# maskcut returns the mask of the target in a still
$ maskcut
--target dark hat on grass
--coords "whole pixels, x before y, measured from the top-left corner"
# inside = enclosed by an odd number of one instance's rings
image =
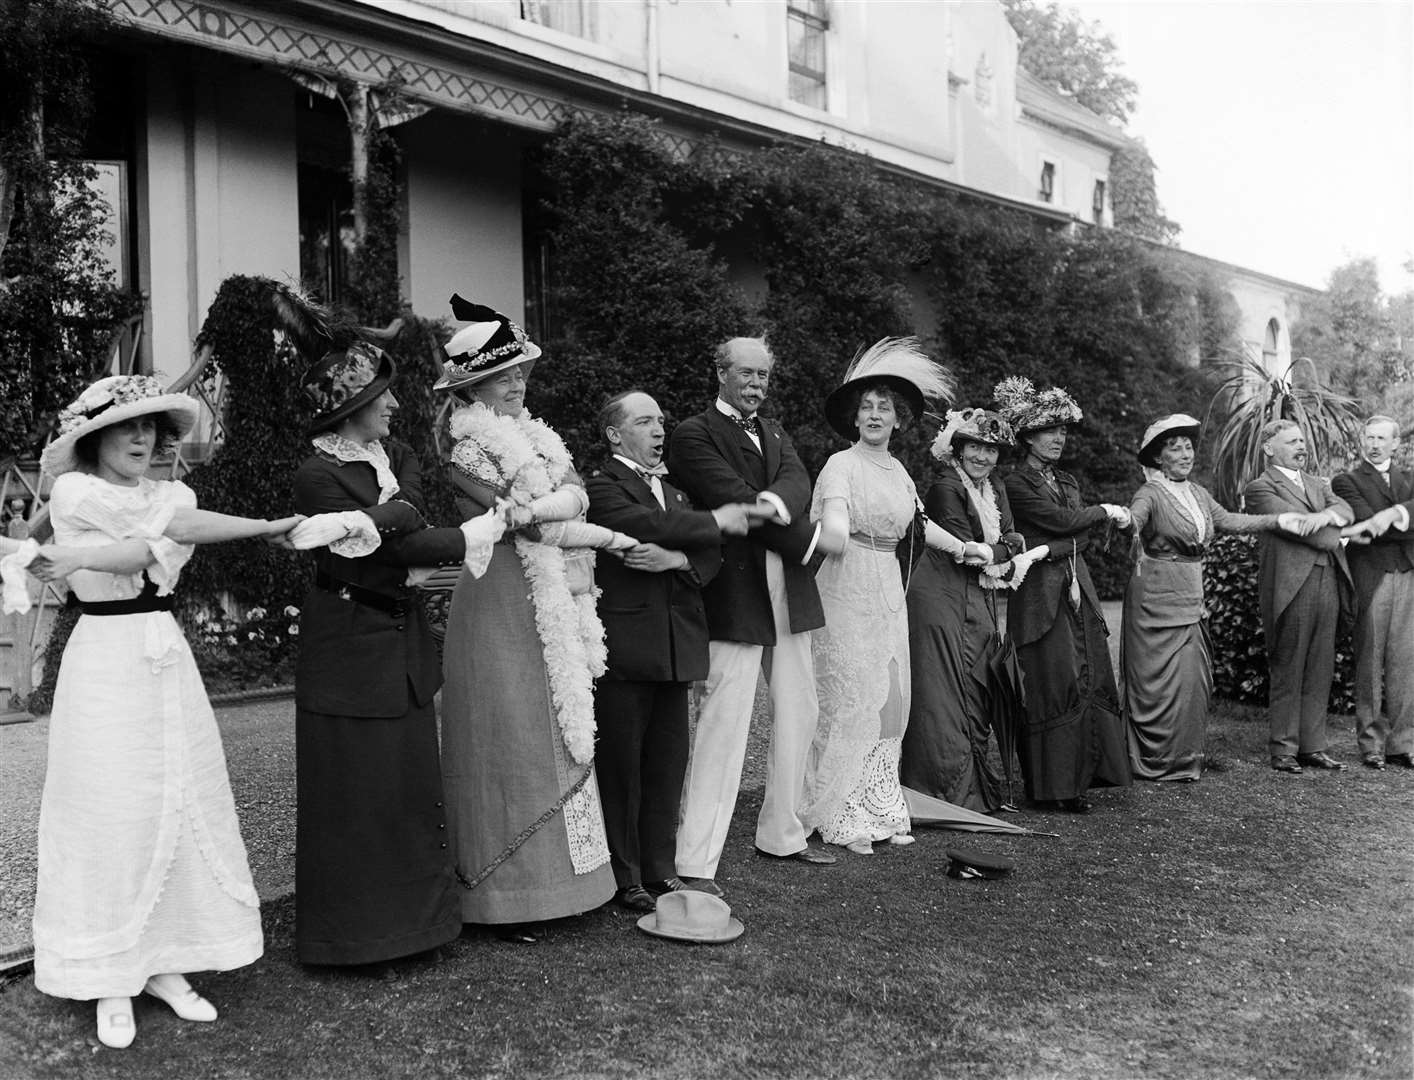
[[[1013,858],[959,847],[948,847],[945,852],[949,860],[947,871],[947,877],[961,879],[977,878],[988,879],[997,879],[1009,876],[1014,868],[1015,862]]]

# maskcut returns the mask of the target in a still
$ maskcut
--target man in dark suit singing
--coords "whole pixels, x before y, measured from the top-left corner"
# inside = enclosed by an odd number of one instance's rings
[[[1363,462],[1353,470],[1333,477],[1333,490],[1350,505],[1359,523],[1345,531],[1353,542],[1347,553],[1360,607],[1356,627],[1356,744],[1365,767],[1380,770],[1388,763],[1414,769],[1414,621],[1414,533],[1410,532],[1410,514],[1414,507],[1414,475],[1392,465],[1391,458],[1400,443],[1398,423],[1388,416],[1374,416],[1365,422],[1362,433]]]
[[[1299,774],[1304,767],[1338,770],[1345,766],[1326,753],[1326,722],[1338,624],[1353,607],[1353,591],[1339,531],[1355,519],[1350,505],[1333,492],[1329,481],[1301,470],[1307,459],[1304,436],[1294,421],[1272,420],[1260,432],[1268,466],[1243,492],[1248,514],[1313,513],[1325,517],[1325,523],[1305,537],[1281,532],[1261,533],[1259,601],[1269,664],[1270,749],[1272,769]]]
[[[757,679],[766,655],[772,724],[764,799],[754,841],[759,854],[814,864],[835,863],[834,855],[809,846],[798,812],[807,757],[819,721],[810,632],[825,622],[809,561],[819,532],[807,519],[812,484],[780,422],[756,414],[766,395],[774,360],[763,338],[733,338],[717,349],[718,398],[708,409],[683,421],[670,436],[668,461],[674,477],[696,505],[715,508],[733,502],[751,503],[761,524],[747,536],[729,538],[723,548],[723,568],[703,592],[710,634],[710,670],[690,756],[677,841],[677,869],[720,895],[714,880],[737,797]]]
[[[748,533],[747,506],[734,502],[709,511],[693,511],[685,496],[667,480],[661,463],[664,444],[663,416],[655,400],[644,392],[630,391],[611,398],[601,409],[598,425],[613,455],[587,482],[589,521],[640,539],[620,560],[603,559],[596,569],[596,584],[603,590],[597,607],[606,632],[607,670],[594,687],[597,730],[596,767],[618,904],[634,911],[653,911],[656,895],[685,888],[675,869],[675,839],[688,750],[688,696],[691,683],[708,675],[708,627],[700,590],[721,567],[721,536]]]

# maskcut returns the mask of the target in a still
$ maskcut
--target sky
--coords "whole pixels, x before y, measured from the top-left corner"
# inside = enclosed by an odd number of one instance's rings
[[[1402,268],[1414,253],[1414,2],[1402,0],[1060,0],[1088,21],[1099,21],[1116,43],[1125,73],[1139,84],[1139,103],[1126,131],[1144,138],[1156,163],[1159,200],[1166,215],[1180,224],[1182,248],[1308,285],[1324,286],[1332,269],[1358,256],[1376,256],[1383,290],[1391,294],[1414,289],[1414,277]]]

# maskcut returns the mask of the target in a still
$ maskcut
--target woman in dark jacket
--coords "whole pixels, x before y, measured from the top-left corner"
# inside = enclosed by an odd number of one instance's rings
[[[300,961],[318,964],[362,964],[405,956],[446,943],[460,933],[459,886],[447,840],[433,697],[441,682],[440,660],[423,611],[408,586],[409,568],[488,558],[499,520],[488,515],[459,528],[428,528],[423,519],[420,471],[411,448],[385,440],[397,403],[389,389],[394,365],[379,349],[359,343],[328,355],[305,374],[304,393],[316,412],[308,430],[315,452],[296,472],[293,497],[300,514],[320,515],[303,524],[299,540],[320,529],[330,546],[316,553],[316,576],[300,615],[300,652],[296,680],[297,823],[296,940]]]
[[[1037,802],[1058,801],[1062,809],[1081,814],[1091,808],[1085,793],[1091,786],[1129,786],[1131,778],[1119,699],[1107,641],[1108,633],[1083,554],[1091,527],[1109,520],[1127,528],[1130,519],[1125,508],[1109,504],[1083,506],[1075,479],[1056,467],[1066,442],[1068,428],[1082,419],[1080,408],[1066,392],[1056,387],[1038,394],[1028,379],[1010,378],[996,386],[996,398],[1025,451],[1024,461],[1006,478],[1006,489],[1016,523],[1029,547],[1045,545],[1049,554],[1036,563],[1008,605],[1008,625],[1025,679],[1026,725],[1018,746],[1027,796]]]
[[[1001,447],[1014,445],[1010,426],[998,414],[979,409],[951,411],[930,452],[943,465],[923,502],[927,517],[961,540],[987,545],[993,561],[986,566],[967,565],[937,549],[926,550],[910,581],[907,597],[912,665],[911,711],[902,749],[901,778],[905,786],[979,812],[992,812],[1010,801],[989,758],[988,657],[999,646],[996,605],[997,591],[1012,588],[1030,562],[1012,563],[1025,544],[1015,531],[1004,487],[992,476]]]

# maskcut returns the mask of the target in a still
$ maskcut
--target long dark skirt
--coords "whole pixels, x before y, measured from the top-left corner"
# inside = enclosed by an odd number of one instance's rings
[[[1147,626],[1126,606],[1121,652],[1130,763],[1134,777],[1149,780],[1195,780],[1200,777],[1204,752],[1205,732],[1212,687],[1210,652],[1206,629],[1202,622],[1175,626]]]
[[[960,626],[953,622],[942,624],[928,617],[931,605],[918,604],[910,594],[910,637],[912,660],[912,695],[910,716],[902,747],[901,780],[905,786],[982,813],[996,810],[1002,803],[999,776],[989,760],[991,725],[986,710],[984,674],[987,647],[997,625],[981,589],[968,588],[964,623]]]
[[[363,964],[410,955],[453,940],[460,932],[459,893],[445,823],[435,717],[431,703],[395,718],[349,718],[296,709],[297,786],[296,943],[300,961],[318,964]]]
[[[1082,603],[1079,613],[1063,598],[1053,624],[1041,638],[1018,648],[1018,658],[1025,677],[1026,725],[1017,745],[1028,797],[1037,800],[1063,800],[1081,796],[1090,786],[1128,786],[1131,781],[1123,724],[1103,619],[1088,603]]]

